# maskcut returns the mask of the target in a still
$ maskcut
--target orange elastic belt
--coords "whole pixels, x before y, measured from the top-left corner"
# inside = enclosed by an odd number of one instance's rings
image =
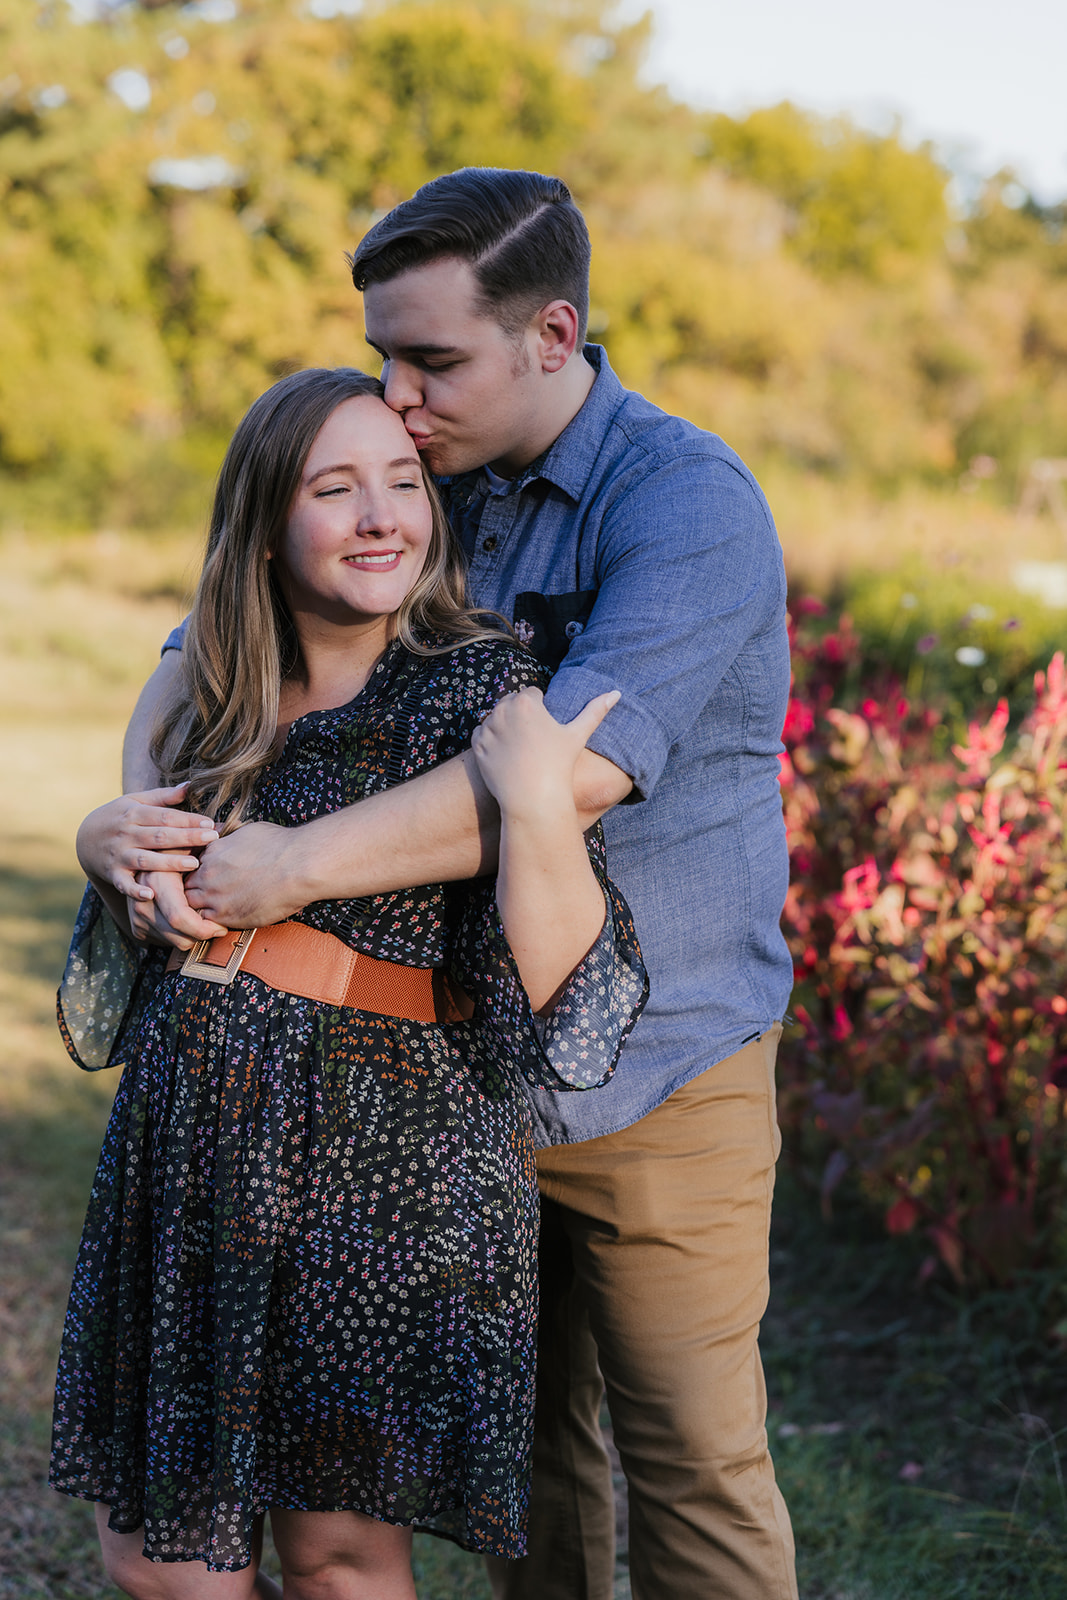
[[[290,921],[262,928],[234,932],[197,944],[186,954],[173,950],[167,969],[227,986],[239,970],[252,974],[279,990],[334,1006],[352,1007],[395,1018],[425,1023],[458,1021],[472,1013],[469,1000],[453,988],[443,969],[421,969],[373,958],[351,949],[336,937],[299,922]]]

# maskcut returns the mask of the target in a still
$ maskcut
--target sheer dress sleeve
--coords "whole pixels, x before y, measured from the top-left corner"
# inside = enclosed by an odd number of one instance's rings
[[[144,1009],[164,969],[168,951],[137,944],[122,934],[94,887],[87,885],[79,911],[57,997],[57,1019],[62,1039],[70,1057],[86,1071],[124,1065],[126,1051]]]
[[[599,825],[587,835],[590,859],[605,896],[606,919],[596,942],[567,981],[552,1013],[546,1018],[534,1016],[499,917],[492,877],[451,885],[452,977],[476,1003],[475,1019],[490,1028],[532,1086],[562,1091],[598,1087],[610,1079],[624,1041],[634,1026],[647,999],[648,983],[629,907],[607,875],[603,837]],[[455,733],[461,748],[469,745],[473,729],[503,696],[530,684],[544,688],[548,676],[532,656],[512,645],[492,645],[477,673],[467,671]]]
[[[495,899],[495,882],[489,878],[456,887],[457,909],[451,967],[453,978],[475,1001],[475,1018],[491,1028],[531,1086],[560,1091],[594,1088],[608,1082],[624,1043],[639,1017],[648,996],[648,982],[629,907],[606,875],[603,841],[599,826],[588,836],[590,858],[605,896],[606,920],[594,945],[566,981],[557,1004],[548,1017],[534,1017],[501,922]]]

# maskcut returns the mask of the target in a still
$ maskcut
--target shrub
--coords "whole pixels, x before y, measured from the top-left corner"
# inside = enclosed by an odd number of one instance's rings
[[[1007,750],[1008,708],[1004,701],[949,748],[935,708],[916,709],[889,680],[851,710],[841,704],[841,689],[861,650],[847,617],[820,636],[811,623],[822,607],[808,600],[794,632],[795,683],[783,740],[782,785],[793,877],[783,921],[796,968],[798,1031],[783,1047],[782,1115],[790,1145],[801,1162],[816,1163],[825,1204],[850,1171],[895,1234],[923,1228],[933,1245],[923,1276],[942,1261],[957,1282],[1006,1281],[1022,1269],[1055,1261],[1067,1168],[1067,970],[1067,865],[1063,829],[1067,789],[1067,673],[1061,653],[1036,678],[1032,706]]]

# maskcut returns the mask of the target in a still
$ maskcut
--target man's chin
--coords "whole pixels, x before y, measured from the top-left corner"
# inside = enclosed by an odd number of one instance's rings
[[[439,445],[432,441],[419,450],[420,459],[434,476],[455,476],[484,465],[481,459],[471,460],[458,451],[450,450],[447,445]]]

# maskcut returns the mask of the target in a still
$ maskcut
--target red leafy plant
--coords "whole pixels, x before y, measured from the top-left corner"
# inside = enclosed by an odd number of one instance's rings
[[[882,1210],[890,1233],[924,1229],[934,1247],[922,1270],[926,1277],[942,1262],[958,1283],[1005,1282],[1026,1267],[1053,1264],[1059,1255],[1067,1153],[1064,1100],[1067,1083],[1067,674],[1061,653],[1036,677],[1033,706],[1008,748],[1008,709],[1003,701],[949,750],[936,711],[912,707],[892,685],[848,710],[839,701],[861,649],[847,618],[820,634],[817,601],[794,606],[794,690],[784,733],[781,781],[793,871],[783,922],[796,969],[795,1013],[799,1026],[783,1045],[780,1107],[787,1138],[801,1162],[816,1164],[825,1206],[847,1171]]]

